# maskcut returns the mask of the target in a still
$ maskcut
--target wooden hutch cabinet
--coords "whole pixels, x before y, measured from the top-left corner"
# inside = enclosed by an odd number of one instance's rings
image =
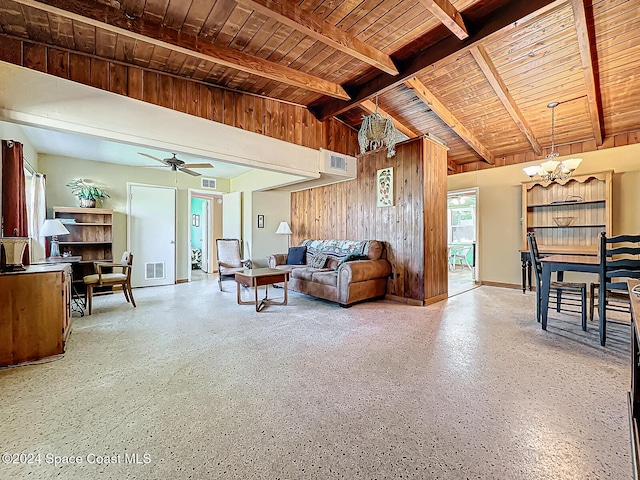
[[[526,233],[535,232],[540,254],[567,253],[593,255],[598,255],[599,238],[600,232],[605,231],[607,236],[611,236],[612,214],[612,180],[613,170],[590,174],[574,176],[564,181],[545,182],[539,181],[529,181],[522,184],[522,244],[521,256],[523,271],[523,292],[525,288],[525,269],[529,269],[529,286],[531,282],[529,250]]]
[[[0,367],[39,359],[64,352],[65,344],[71,329],[71,264],[60,263],[32,265],[21,271],[0,273],[0,340]]]

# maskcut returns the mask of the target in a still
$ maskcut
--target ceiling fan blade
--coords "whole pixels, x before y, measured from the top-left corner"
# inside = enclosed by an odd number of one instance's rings
[[[214,166],[208,163],[195,163],[191,164],[187,164],[183,165],[183,167],[190,168],[214,168]]]
[[[168,165],[166,161],[160,159],[148,154],[142,152],[138,152],[138,154],[162,163],[165,165]]]
[[[188,174],[194,176],[200,176],[201,174],[197,172],[187,169],[189,168],[180,167],[179,169],[180,171]]]

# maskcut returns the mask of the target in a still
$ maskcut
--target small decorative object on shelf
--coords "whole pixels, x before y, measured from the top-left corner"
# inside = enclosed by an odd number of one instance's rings
[[[108,194],[103,190],[95,186],[87,184],[83,179],[76,179],[66,185],[72,189],[72,193],[79,199],[79,206],[83,208],[95,208],[97,201],[102,202],[103,197],[110,198]]]
[[[573,222],[574,218],[575,217],[553,217],[553,220],[556,225],[560,227],[568,227]]]

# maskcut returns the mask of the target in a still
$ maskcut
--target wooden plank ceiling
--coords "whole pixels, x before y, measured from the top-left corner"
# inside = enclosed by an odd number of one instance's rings
[[[516,155],[523,160],[544,155],[551,144],[551,113],[546,104],[557,100],[555,144],[587,142],[597,148],[605,137],[640,130],[640,0],[352,0],[112,0],[0,0],[0,34],[7,35],[248,93],[307,106],[320,120],[334,116],[356,129],[377,100],[382,111],[393,117],[401,132],[408,136],[432,134],[448,144],[450,163],[461,165],[481,161],[494,165],[496,158]]]

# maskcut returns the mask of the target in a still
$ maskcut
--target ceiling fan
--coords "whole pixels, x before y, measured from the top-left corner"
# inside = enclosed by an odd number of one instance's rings
[[[137,152],[141,155],[162,163],[165,166],[170,167],[172,171],[180,171],[188,174],[194,176],[200,176],[201,174],[189,169],[192,168],[214,168],[212,164],[207,163],[203,163],[187,164],[183,161],[177,158],[175,152],[171,158],[160,159],[151,155],[141,152]]]

